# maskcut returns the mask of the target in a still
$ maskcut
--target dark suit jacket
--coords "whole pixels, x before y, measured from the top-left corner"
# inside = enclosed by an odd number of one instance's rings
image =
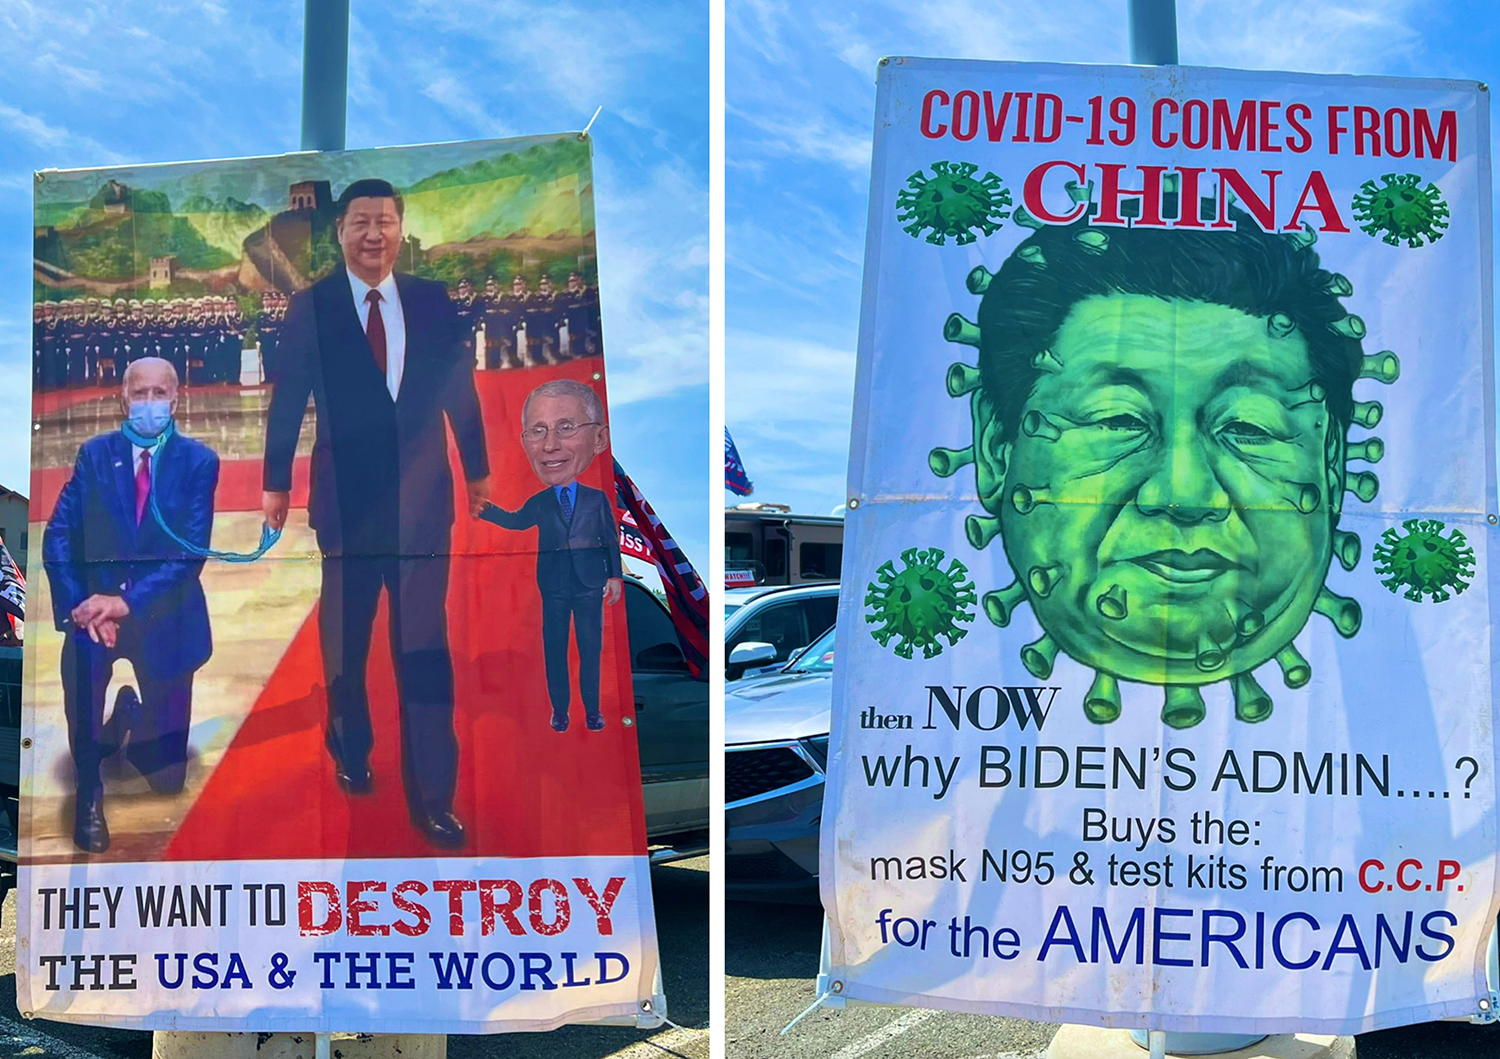
[[[575,590],[578,582],[588,588],[602,588],[607,579],[622,577],[618,530],[613,513],[605,493],[579,483],[572,523],[564,521],[555,490],[550,486],[528,499],[518,512],[509,512],[493,504],[480,516],[504,528],[516,530],[538,527],[537,582],[542,595],[565,594]]]
[[[362,328],[343,267],[292,298],[278,340],[279,373],[268,414],[264,476],[265,490],[290,491],[293,459],[309,394],[317,409],[308,518],[325,552],[386,555],[448,553],[455,514],[444,415],[454,431],[466,478],[472,480],[488,476],[483,426],[464,329],[441,283],[397,273],[396,284],[406,324],[405,365],[398,400],[392,401]]]
[[[50,584],[56,628],[71,631],[70,612],[91,594],[122,595],[132,612],[125,620],[140,629],[144,655],[140,660],[153,678],[168,679],[198,669],[212,654],[209,618],[200,578],[204,559],[187,553],[164,533],[148,509],[137,527],[133,447],[123,434],[114,432],[90,439],[81,446],[72,476],[63,488],[43,536],[43,563]],[[206,548],[210,542],[219,457],[201,442],[175,433],[157,455],[154,483],[161,515],[180,537]]]

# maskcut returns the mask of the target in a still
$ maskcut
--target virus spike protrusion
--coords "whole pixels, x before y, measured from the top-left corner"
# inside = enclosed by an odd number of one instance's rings
[[[1352,283],[1344,275],[1332,272],[1324,288],[1326,292],[1337,297],[1346,297],[1353,294]]]
[[[1317,510],[1323,496],[1317,485],[1310,483],[1292,483],[1296,494],[1287,498],[1300,513],[1309,514]]]
[[[1349,475],[1346,481],[1346,489],[1365,503],[1372,502],[1378,493],[1379,485],[1377,476],[1373,472],[1363,471]]]
[[[1074,204],[1082,204],[1091,202],[1094,183],[1091,181],[1083,185],[1076,181],[1068,181],[1065,185],[1065,190]]]
[[[1241,721],[1251,723],[1263,721],[1271,715],[1273,707],[1272,699],[1248,671],[1231,677],[1230,682],[1236,718]]]
[[[1094,254],[1102,254],[1107,251],[1109,244],[1109,237],[1108,233],[1093,229],[1086,229],[1077,233],[1074,238],[1084,251]]]
[[[998,590],[985,593],[981,601],[984,612],[990,621],[998,627],[1006,627],[1009,623],[1016,607],[1026,600],[1025,590],[1018,581]]]
[[[1370,463],[1377,463],[1382,459],[1384,452],[1384,441],[1377,437],[1372,437],[1359,442],[1352,442],[1347,445],[1346,453],[1349,460],[1358,460]]]
[[[1357,633],[1362,622],[1361,608],[1356,600],[1341,596],[1324,587],[1320,590],[1313,609],[1329,619],[1342,637],[1351,638]]]
[[[1352,421],[1358,425],[1367,429],[1376,427],[1383,416],[1383,406],[1377,401],[1363,402],[1355,401],[1353,406]]]
[[[935,475],[946,478],[952,476],[964,467],[974,463],[973,447],[956,450],[942,447],[934,447],[929,454],[929,466]]]
[[[1264,626],[1264,614],[1248,601],[1233,598],[1224,605],[1236,633],[1242,637],[1250,637],[1259,633]]]
[[[1023,246],[1017,252],[1016,256],[1034,266],[1043,267],[1047,264],[1045,255],[1039,246]]]
[[[1166,685],[1165,690],[1165,698],[1161,716],[1162,721],[1170,727],[1177,729],[1184,729],[1195,726],[1203,720],[1206,715],[1206,708],[1202,696],[1197,687],[1189,685]]]
[[[1385,384],[1392,384],[1399,378],[1400,368],[1399,358],[1393,351],[1385,350],[1376,354],[1363,356],[1359,378],[1376,380]]]
[[[1355,339],[1363,339],[1367,332],[1366,326],[1363,319],[1353,314],[1347,314],[1346,316],[1329,324],[1329,329],[1345,337]]]
[[[1043,223],[1028,212],[1022,207],[1018,206],[1013,210],[1011,219],[1017,225],[1034,230],[1039,230],[1044,227]]]
[[[1117,584],[1096,599],[1096,608],[1102,617],[1114,621],[1123,620],[1128,615],[1127,594],[1125,589]]]
[[[1044,486],[1030,486],[1019,484],[1013,489],[1011,498],[1013,506],[1019,514],[1024,515],[1030,514],[1038,505],[1051,503],[1048,487]]]
[[[1195,663],[1198,669],[1205,672],[1211,672],[1223,666],[1226,660],[1226,655],[1221,645],[1215,640],[1211,634],[1205,631],[1199,635],[1196,651]]]
[[[969,515],[965,521],[965,532],[970,545],[976,549],[984,549],[1000,532],[1001,524],[998,518]]]
[[[1063,370],[1063,366],[1050,349],[1044,349],[1033,355],[1030,362],[1033,369],[1051,374],[1057,374]]]
[[[978,390],[982,382],[982,376],[978,369],[964,363],[954,363],[948,368],[945,381],[947,390],[950,396],[956,398]]]
[[[1292,334],[1296,329],[1296,322],[1289,314],[1277,312],[1268,317],[1266,326],[1268,334],[1276,338],[1283,338]]]
[[[1038,679],[1046,679],[1050,677],[1060,645],[1048,634],[1044,634],[1040,639],[1023,647],[1021,651],[1021,660],[1028,671]]]
[[[1293,398],[1291,407],[1297,407],[1304,404],[1323,402],[1326,397],[1326,388],[1316,380],[1311,380],[1305,385],[1291,392],[1290,396]]]
[[[1062,431],[1042,413],[1036,410],[1030,410],[1023,416],[1021,425],[1024,433],[1031,437],[1039,437],[1047,441],[1054,442],[1062,437]]]
[[[1028,582],[1037,596],[1045,598],[1050,594],[1060,579],[1063,567],[1059,564],[1049,564],[1049,565],[1033,567],[1028,573]]]
[[[1354,533],[1335,529],[1334,536],[1333,550],[1341,566],[1347,571],[1353,571],[1358,563],[1362,549],[1362,542],[1360,537]]]
[[[1312,671],[1309,663],[1297,650],[1295,646],[1289,643],[1277,652],[1274,658],[1282,673],[1283,681],[1288,688],[1296,689],[1305,686],[1311,679]]]
[[[943,333],[945,341],[953,343],[959,343],[978,348],[981,343],[981,331],[977,324],[969,321],[957,313],[951,313],[944,324]]]
[[[970,271],[966,278],[966,286],[970,294],[977,295],[984,295],[994,277],[993,273],[989,272],[983,265],[979,265]]]
[[[1317,240],[1316,231],[1309,225],[1305,224],[1300,231],[1289,233],[1286,237],[1296,250],[1301,250],[1313,246]]]
[[[1121,712],[1121,700],[1118,682],[1115,678],[1104,672],[1097,672],[1084,700],[1083,707],[1086,719],[1095,724],[1104,724],[1111,723],[1119,717]]]

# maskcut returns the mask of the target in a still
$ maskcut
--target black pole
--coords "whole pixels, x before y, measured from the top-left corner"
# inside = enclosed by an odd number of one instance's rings
[[[349,0],[306,0],[305,12],[301,144],[301,150],[343,150],[345,146],[348,51]]]
[[[1129,38],[1131,63],[1145,65],[1177,65],[1179,61],[1176,23],[1175,0],[1129,0]]]

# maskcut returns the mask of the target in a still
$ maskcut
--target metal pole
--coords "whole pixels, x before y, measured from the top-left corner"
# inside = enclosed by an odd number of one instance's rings
[[[1129,38],[1131,63],[1143,65],[1178,65],[1178,51],[1175,6],[1175,0],[1129,0]]]
[[[1179,61],[1175,5],[1175,0],[1129,0],[1129,41],[1131,63],[1143,65],[1177,65]],[[1182,1055],[1212,1054],[1239,1050],[1264,1039],[1264,1035],[1150,1032],[1137,1030],[1130,1034],[1135,1043],[1149,1049],[1150,1059],[1167,1054]]]
[[[325,1033],[319,1033],[315,1035],[315,1059],[331,1059],[331,1034]]]
[[[349,0],[306,0],[305,9],[301,149],[307,151],[343,150],[345,146],[348,55]]]

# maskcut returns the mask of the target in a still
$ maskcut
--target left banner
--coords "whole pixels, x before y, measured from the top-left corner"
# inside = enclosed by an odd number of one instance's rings
[[[149,1029],[462,1033],[541,1030],[580,1020],[657,1021],[657,963],[625,611],[610,449],[589,139],[575,133],[501,141],[37,174],[31,540],[41,542],[25,673],[17,1003],[23,1015]]]

